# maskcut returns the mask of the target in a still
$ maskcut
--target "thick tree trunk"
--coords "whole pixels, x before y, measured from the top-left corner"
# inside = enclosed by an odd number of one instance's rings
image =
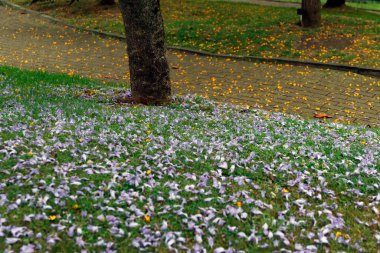
[[[115,4],[115,0],[101,0],[100,3],[100,5],[114,5]]]
[[[321,23],[321,4],[320,0],[302,0],[302,26],[305,27],[312,27],[310,28],[320,27]]]
[[[324,8],[334,8],[341,7],[345,6],[345,2],[347,1],[343,0],[327,0],[326,4],[323,5]]]
[[[119,0],[119,3],[123,18],[126,33],[127,49],[129,60],[129,64],[132,99],[140,103],[153,104],[159,104],[164,103],[170,100],[171,92],[171,88],[169,74],[169,66],[166,57],[166,47],[165,43],[163,21],[160,10],[160,5],[159,0]]]

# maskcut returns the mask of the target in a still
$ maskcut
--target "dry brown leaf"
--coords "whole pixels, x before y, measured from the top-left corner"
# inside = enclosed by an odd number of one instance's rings
[[[314,116],[314,118],[332,118],[332,116],[330,116],[324,113],[315,113]]]

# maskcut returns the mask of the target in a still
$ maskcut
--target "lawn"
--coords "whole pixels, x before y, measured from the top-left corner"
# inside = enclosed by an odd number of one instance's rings
[[[236,250],[268,252],[277,249],[317,252],[358,251],[375,252],[380,242],[379,220],[380,154],[380,129],[310,121],[275,113],[220,104],[197,97],[176,97],[172,104],[160,107],[117,105],[112,102],[112,98],[126,88],[119,84],[106,84],[73,76],[26,71],[0,66],[0,251],[9,250],[31,252],[26,250],[61,252],[115,250],[119,252],[149,251],[164,252],[175,249],[212,250],[216,252],[232,252]]]
[[[380,2],[372,1],[346,1],[346,5],[350,7],[365,9],[371,10],[380,11]],[[300,3],[303,1],[301,0],[278,0],[276,1],[287,2],[291,2]],[[326,3],[326,0],[322,0],[321,3],[324,4]]]
[[[338,63],[375,68],[380,68],[380,15],[349,7],[337,10],[322,10],[323,26],[318,29],[303,29],[297,25],[299,21],[295,8],[285,8],[255,5],[243,3],[234,3],[206,0],[161,0],[161,7],[163,14],[168,45],[195,49],[215,53],[259,56],[268,58],[281,57],[324,62]],[[124,35],[124,29],[118,7],[100,7],[95,0],[82,0],[69,7],[66,1],[58,0],[53,4],[46,2],[34,4],[31,8],[65,20],[70,23],[84,27]],[[24,4],[26,0],[17,0]]]

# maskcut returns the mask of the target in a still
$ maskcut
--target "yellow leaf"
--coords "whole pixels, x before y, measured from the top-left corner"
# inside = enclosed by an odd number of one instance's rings
[[[282,190],[283,193],[288,193],[290,191],[288,189],[284,188]]]

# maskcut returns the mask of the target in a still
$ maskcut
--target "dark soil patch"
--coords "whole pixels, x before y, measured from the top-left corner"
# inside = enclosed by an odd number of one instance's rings
[[[312,36],[307,35],[309,36],[303,36],[302,35],[301,40],[297,45],[296,43],[296,48],[299,50],[305,50],[320,49],[325,48],[323,49],[336,50],[343,50],[348,47],[352,45],[355,38],[353,37],[334,37],[318,38],[318,40],[314,39],[316,38]]]

